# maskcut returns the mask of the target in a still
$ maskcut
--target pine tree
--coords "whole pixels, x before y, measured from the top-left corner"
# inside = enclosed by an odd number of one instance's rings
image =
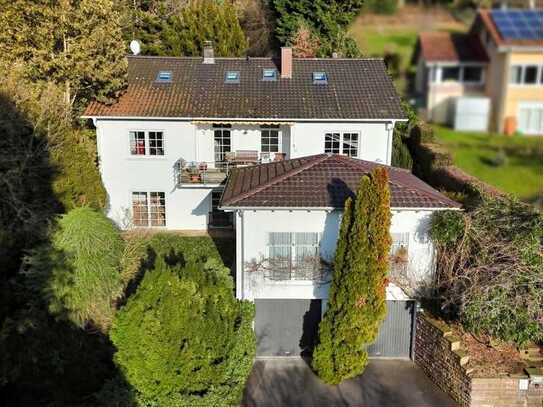
[[[9,66],[14,63],[24,63],[26,79],[33,81],[47,81],[62,85],[65,95],[65,102],[71,106],[75,103],[78,110],[82,108],[92,97],[104,102],[111,101],[125,85],[127,64],[125,56],[126,46],[122,38],[120,14],[115,8],[112,0],[38,0],[30,2],[25,0],[0,0],[0,65]]]
[[[230,2],[219,3],[213,0],[194,1],[186,6],[177,14],[170,17],[164,24],[161,36],[162,47],[161,54],[180,56],[201,56],[203,46],[206,41],[212,41],[217,56],[241,56],[245,53],[248,44],[238,18],[235,7]]]
[[[390,206],[390,195],[388,183],[388,174],[384,168],[378,168],[369,176],[362,177],[353,206],[349,198],[346,202],[335,257],[333,276],[327,310],[319,327],[319,344],[314,351],[313,360],[313,367],[321,378],[328,383],[335,384],[362,373],[367,363],[366,346],[376,340],[379,327],[386,315],[386,276],[389,268],[388,257],[391,241],[389,230],[391,221]]]

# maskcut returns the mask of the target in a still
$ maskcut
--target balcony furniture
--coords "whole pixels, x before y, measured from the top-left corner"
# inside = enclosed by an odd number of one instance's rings
[[[225,153],[225,158],[226,162],[237,165],[244,164],[255,164],[259,162],[258,151],[256,150],[237,150],[234,152],[229,152]]]

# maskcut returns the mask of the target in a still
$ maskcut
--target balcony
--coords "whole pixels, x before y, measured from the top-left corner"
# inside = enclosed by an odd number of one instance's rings
[[[318,256],[308,256],[303,258],[299,258],[296,262],[289,258],[279,258],[269,259],[265,267],[263,267],[264,275],[266,279],[278,281],[297,280],[307,281],[324,282],[330,279],[330,265]]]
[[[181,159],[175,164],[176,177],[178,185],[219,185],[225,181],[231,169],[235,168],[263,163],[272,161],[269,154],[259,152],[250,150],[238,150],[238,151],[224,153],[224,161],[204,162],[193,161],[189,162]],[[285,153],[274,153],[273,161],[279,161],[285,158]]]

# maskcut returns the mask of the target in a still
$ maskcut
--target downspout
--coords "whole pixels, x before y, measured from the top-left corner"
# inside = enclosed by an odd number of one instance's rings
[[[505,106],[507,102],[507,98],[509,86],[510,68],[511,52],[507,51],[504,57],[503,66],[503,75],[501,83],[501,89],[503,90],[500,94],[499,103],[497,111],[497,118],[496,129],[498,133],[503,133],[504,128],[505,112]]]
[[[245,296],[244,293],[244,239],[244,214],[242,210],[238,211],[240,219],[240,242],[240,263],[237,267],[240,273],[240,280],[241,286],[239,298],[243,300]]]

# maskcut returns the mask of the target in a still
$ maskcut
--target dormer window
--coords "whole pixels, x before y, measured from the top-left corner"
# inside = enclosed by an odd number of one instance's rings
[[[170,71],[159,71],[159,72],[156,79],[157,82],[171,82],[172,80],[172,72]]]
[[[328,83],[328,78],[326,72],[313,72],[312,79],[313,77],[313,84],[322,85],[324,85]]]
[[[225,75],[225,83],[239,83],[240,81],[240,75],[239,71],[227,71]]]
[[[277,70],[275,69],[263,69],[263,75],[262,80],[265,81],[275,81],[277,78]]]

